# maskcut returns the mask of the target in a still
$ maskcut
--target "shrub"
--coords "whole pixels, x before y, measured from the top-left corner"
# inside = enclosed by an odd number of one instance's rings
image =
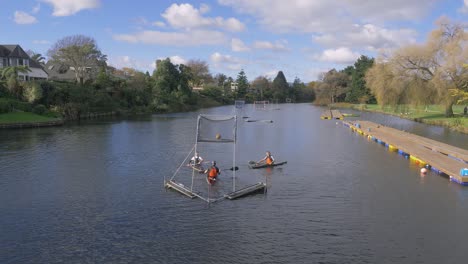
[[[33,103],[42,99],[43,95],[41,86],[38,83],[34,82],[28,82],[24,84],[24,89],[23,93],[24,97],[28,102]]]
[[[40,115],[44,114],[46,111],[47,110],[45,106],[40,104],[35,106],[34,105],[33,112],[34,113]]]
[[[8,113],[12,111],[12,106],[10,102],[11,101],[5,100],[0,99],[0,114]]]

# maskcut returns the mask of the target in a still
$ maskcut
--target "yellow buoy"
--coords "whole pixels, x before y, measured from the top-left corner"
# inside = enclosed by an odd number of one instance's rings
[[[221,137],[220,133],[216,133],[215,137],[218,141],[219,139],[220,141]]]

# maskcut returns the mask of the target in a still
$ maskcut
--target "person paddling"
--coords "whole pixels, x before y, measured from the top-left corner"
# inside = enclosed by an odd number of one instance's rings
[[[207,173],[207,180],[209,184],[213,184],[216,180],[217,176],[220,174],[220,170],[219,169],[216,165],[216,161],[212,161],[212,166],[204,172]]]
[[[268,165],[273,165],[275,160],[274,159],[269,150],[268,152],[267,150],[266,155],[264,158],[257,162],[257,164],[264,162]]]
[[[203,161],[203,158],[199,155],[199,151],[198,153],[197,151],[191,159],[189,165],[196,166],[200,166]]]

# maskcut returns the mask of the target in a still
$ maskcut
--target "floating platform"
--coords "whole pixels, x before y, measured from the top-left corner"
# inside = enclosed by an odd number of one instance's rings
[[[338,110],[331,110],[331,114],[333,119],[343,120],[344,117],[342,113]]]
[[[332,119],[332,115],[330,110],[328,110],[324,111],[321,115],[321,119]]]
[[[343,120],[344,118],[343,114],[338,110],[327,110],[323,112],[321,116],[321,119],[328,119],[326,120],[334,119]]]
[[[184,185],[180,183],[175,182],[175,181],[170,180],[165,182],[165,186],[167,189],[171,189],[180,193],[187,196],[192,199],[197,197],[199,196],[194,193]]]
[[[266,184],[262,182],[259,182],[259,183],[245,187],[243,188],[227,194],[225,196],[226,199],[233,200],[251,194],[257,193],[261,191],[265,191],[266,189]]]
[[[385,146],[391,151],[396,151],[401,155],[422,167],[429,167],[439,174],[448,176],[450,180],[458,183],[462,185],[468,185],[468,175],[463,174],[464,168],[468,168],[468,151],[463,149],[430,139],[392,128],[367,121],[355,121],[351,122],[342,122],[345,126],[350,128],[351,130]]]

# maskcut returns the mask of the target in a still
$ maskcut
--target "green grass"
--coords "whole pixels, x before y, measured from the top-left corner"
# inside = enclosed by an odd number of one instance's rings
[[[31,123],[38,122],[44,122],[57,120],[56,118],[46,117],[48,116],[43,116],[28,112],[10,112],[12,113],[0,114],[0,123],[28,123],[33,122]]]
[[[454,117],[450,118],[445,117],[445,109],[443,105],[415,106],[408,105],[390,106],[382,106],[374,104],[357,104],[350,107],[352,108],[366,110],[366,111],[379,112],[394,115],[404,118],[410,119],[433,125],[438,125],[450,127],[463,132],[468,133],[468,116],[463,116],[463,111],[464,105],[457,105],[453,106]]]

